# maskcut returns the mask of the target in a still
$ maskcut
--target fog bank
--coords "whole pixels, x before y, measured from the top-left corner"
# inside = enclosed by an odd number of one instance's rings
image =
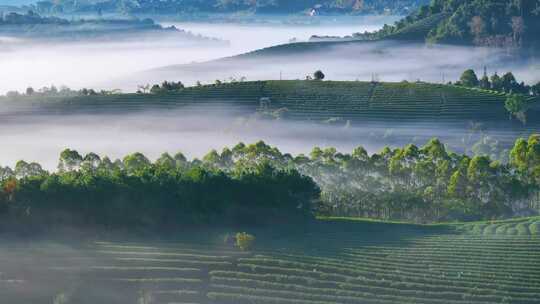
[[[302,79],[319,69],[323,70],[327,80],[357,80],[368,81],[373,80],[398,82],[403,80],[412,81],[424,81],[438,83],[458,80],[464,70],[473,68],[481,75],[485,66],[490,74],[497,72],[501,74],[511,70],[521,82],[535,83],[540,81],[540,62],[537,58],[514,53],[503,49],[442,45],[430,45],[388,41],[358,42],[346,44],[324,44],[317,46],[301,45],[293,49],[269,49],[246,56],[242,56],[226,61],[221,60],[200,64],[171,66],[145,72],[137,77],[147,78],[151,83],[160,79],[181,80],[188,83],[193,83],[197,81],[212,82],[216,79],[226,80],[230,77],[238,78],[244,75],[248,80],[289,79]],[[126,79],[126,82],[134,81]]]
[[[252,115],[224,110],[193,107],[183,107],[175,109],[105,112],[79,112],[57,114],[38,108],[22,112],[11,112],[3,110],[0,121],[0,137],[4,143],[0,157],[0,166],[14,166],[17,160],[35,161],[40,163],[49,170],[55,170],[60,152],[66,148],[76,149],[81,153],[95,152],[103,156],[119,158],[134,152],[141,152],[154,161],[163,152],[175,153],[180,151],[190,158],[200,158],[213,149],[221,150],[225,146],[231,147],[240,142],[251,143],[261,140],[278,147],[282,152],[296,155],[300,153],[308,154],[314,146],[327,147],[336,147],[339,151],[348,152],[360,145],[364,146],[370,153],[377,152],[387,145],[398,147],[410,143],[424,145],[431,137],[438,137],[455,149],[461,149],[461,139],[469,132],[467,124],[451,126],[415,123],[399,124],[373,123],[348,126],[344,123],[337,125],[330,125],[318,123],[262,120]],[[499,130],[495,133],[489,131],[485,133],[494,135],[511,143],[516,135],[510,130]]]
[[[108,42],[70,42],[40,43],[15,37],[0,37],[0,95],[10,90],[24,90],[29,86],[39,88],[53,84],[57,86],[64,85],[77,89],[88,87],[99,89],[121,89],[125,91],[135,91],[138,85],[153,81],[138,72],[165,66],[201,62],[239,54],[260,48],[288,42],[293,37],[306,39],[315,34],[348,35],[357,31],[372,30],[382,27],[383,23],[393,21],[395,17],[380,18],[358,17],[359,21],[352,23],[324,23],[312,25],[264,25],[256,24],[162,23],[166,26],[174,25],[193,33],[229,41],[230,45],[213,46],[195,41],[160,36],[148,37]]]

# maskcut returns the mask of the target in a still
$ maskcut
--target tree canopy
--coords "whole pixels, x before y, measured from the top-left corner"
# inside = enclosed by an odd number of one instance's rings
[[[298,222],[316,215],[353,216],[392,220],[405,220],[417,222],[503,218],[518,214],[532,214],[540,210],[540,135],[533,135],[528,140],[519,139],[510,153],[508,164],[493,160],[487,155],[469,156],[450,152],[440,140],[434,139],[421,147],[410,144],[400,148],[386,148],[370,156],[363,147],[357,147],[350,154],[342,153],[331,147],[323,148],[315,147],[309,155],[292,156],[262,142],[248,145],[241,143],[231,148],[225,148],[220,152],[213,150],[201,159],[187,160],[181,152],[173,156],[166,153],[153,162],[140,153],[133,153],[120,160],[111,161],[108,157],[90,153],[83,156],[76,151],[67,149],[60,154],[59,171],[51,173],[44,170],[36,163],[18,162],[14,169],[0,168],[2,190],[0,194],[0,209],[4,215],[23,223],[42,224],[51,222],[92,225],[157,227],[176,225],[282,223]]]

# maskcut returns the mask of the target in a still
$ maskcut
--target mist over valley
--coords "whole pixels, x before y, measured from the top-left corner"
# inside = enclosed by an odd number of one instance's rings
[[[435,304],[537,304],[540,287],[540,43],[540,0],[511,1],[495,0],[249,0],[7,0],[0,3],[0,289],[0,303],[63,304],[391,304],[412,303]]]

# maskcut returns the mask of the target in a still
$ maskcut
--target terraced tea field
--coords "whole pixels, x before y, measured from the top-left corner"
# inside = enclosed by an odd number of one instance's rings
[[[173,240],[138,239],[92,240],[69,243],[65,241],[40,241],[26,242],[3,239],[0,249],[0,297],[3,303],[272,303],[464,303],[537,303],[540,290],[540,218],[530,218],[503,222],[424,226],[338,219],[326,219],[294,232],[271,230],[250,231],[257,236],[255,249],[245,253],[225,245],[220,239],[225,232],[186,233]]]
[[[181,107],[187,112],[195,112],[204,113],[208,111],[226,110],[237,113],[254,113],[261,109],[262,101],[266,101],[267,110],[284,109],[284,118],[314,121],[323,121],[337,118],[355,123],[370,121],[406,121],[418,123],[424,121],[435,122],[461,122],[471,120],[510,125],[508,113],[504,107],[505,95],[495,92],[469,89],[444,85],[420,83],[384,83],[333,81],[259,81],[255,82],[230,83],[187,88],[179,92],[164,95],[144,94],[127,94],[62,98],[23,97],[10,102],[5,99],[1,102],[4,106],[0,114],[6,110],[10,112],[23,113],[37,107],[44,111],[55,113],[79,111],[83,113],[176,108]],[[536,106],[532,106],[529,115],[529,125],[533,126],[540,121]]]

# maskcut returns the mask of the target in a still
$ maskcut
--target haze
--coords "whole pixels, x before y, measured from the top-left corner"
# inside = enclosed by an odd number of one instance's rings
[[[61,111],[56,114],[50,110],[34,107],[25,110],[4,108],[1,112],[0,129],[0,137],[10,145],[3,145],[0,165],[14,166],[18,160],[37,161],[49,170],[55,170],[60,151],[67,148],[75,149],[82,153],[93,152],[113,158],[121,158],[129,153],[140,152],[154,160],[166,151],[172,154],[180,151],[190,158],[201,158],[212,149],[220,150],[225,147],[232,147],[240,142],[251,143],[261,140],[278,147],[282,152],[296,155],[300,153],[308,154],[313,147],[334,147],[343,152],[351,152],[353,148],[362,145],[371,153],[377,152],[387,145],[396,147],[411,143],[422,145],[433,137],[439,137],[454,150],[461,150],[461,139],[468,133],[467,125],[437,126],[415,123],[388,125],[384,123],[359,124],[353,127],[346,127],[344,123],[337,125],[328,125],[317,123],[262,120],[253,115],[225,110],[190,107],[180,107],[174,110],[152,109],[141,111],[129,111],[118,112],[107,110],[99,110],[89,111],[80,106],[74,111]],[[513,141],[512,130],[492,130],[487,135],[496,135],[496,139]]]
[[[53,85],[64,85],[74,88],[87,87],[109,89],[119,88],[125,91],[135,91],[137,85],[152,80],[145,77],[132,79],[134,73],[165,66],[205,61],[239,54],[275,44],[288,42],[292,38],[306,39],[315,34],[348,35],[354,32],[377,29],[387,22],[392,22],[397,17],[377,18],[367,17],[353,23],[341,23],[327,22],[313,26],[257,25],[186,23],[176,23],[176,27],[207,36],[231,41],[229,46],[214,47],[189,41],[152,37],[122,42],[62,43],[40,43],[8,37],[0,37],[0,77],[3,81],[0,85],[0,94],[13,90],[23,90],[29,86],[36,88]],[[130,78],[129,81],[111,81],[111,80]],[[164,23],[167,27],[172,23]]]

